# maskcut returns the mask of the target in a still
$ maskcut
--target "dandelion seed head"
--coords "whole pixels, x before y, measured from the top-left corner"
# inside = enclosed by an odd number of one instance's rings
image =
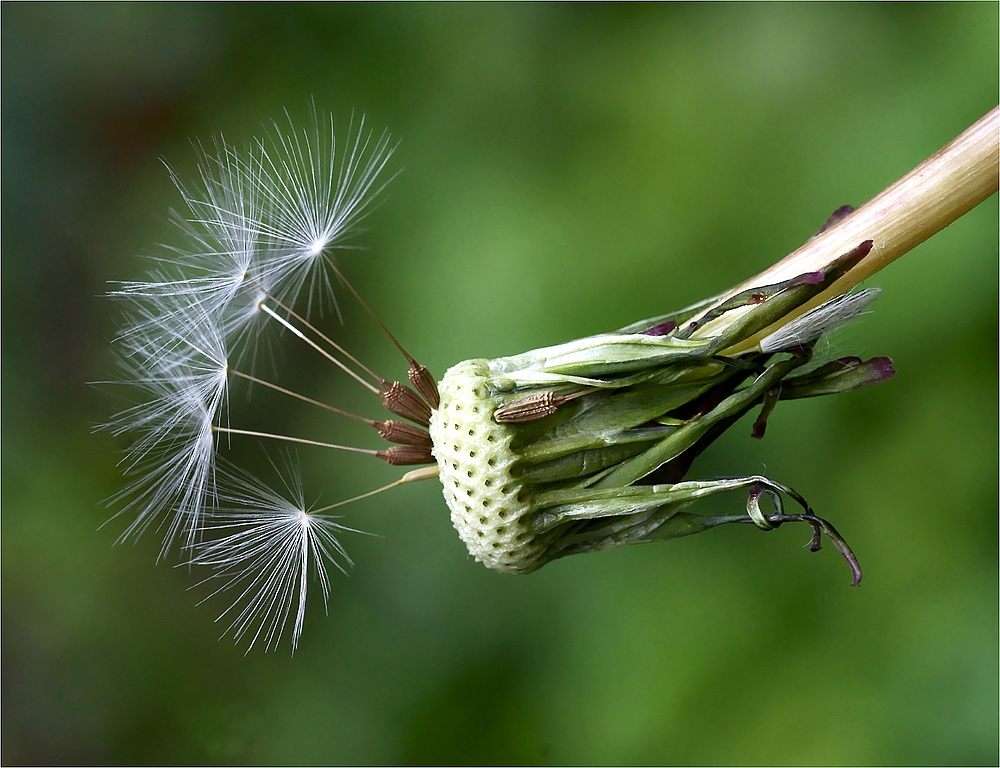
[[[120,463],[128,484],[110,501],[120,508],[113,519],[132,516],[119,540],[134,539],[153,529],[163,536],[159,557],[164,558],[178,541],[190,562],[213,569],[211,580],[236,598],[223,615],[232,622],[227,631],[239,640],[274,648],[290,621],[293,651],[301,634],[309,573],[319,580],[325,605],[329,591],[328,565],[343,571],[351,563],[336,536],[347,529],[327,515],[310,511],[303,501],[298,470],[282,472],[286,493],[278,493],[220,457],[235,430],[230,429],[229,377],[235,374],[254,380],[251,370],[274,361],[270,346],[277,336],[274,309],[305,315],[335,304],[332,251],[346,247],[387,182],[379,180],[393,151],[387,132],[377,136],[352,117],[343,140],[335,135],[332,117],[320,117],[314,106],[306,129],[298,130],[286,113],[286,124],[274,123],[263,137],[241,148],[220,136],[209,144],[194,143],[199,165],[193,185],[167,167],[183,201],[183,207],[170,213],[181,242],[159,247],[143,280],[115,283],[108,294],[123,306],[123,321],[114,342],[121,379],[134,398],[104,426],[113,434],[130,440]]]

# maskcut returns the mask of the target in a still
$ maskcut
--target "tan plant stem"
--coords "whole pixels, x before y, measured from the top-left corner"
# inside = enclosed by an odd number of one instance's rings
[[[875,243],[869,255],[829,288],[780,322],[726,352],[733,354],[752,348],[761,338],[798,315],[850,289],[944,228],[995,193],[1000,183],[1000,107],[997,107],[920,165],[832,227],[811,239],[798,249],[748,281],[734,288],[721,301],[750,287],[771,284],[825,268],[836,258],[869,239]],[[695,335],[708,335],[721,319],[708,324]]]

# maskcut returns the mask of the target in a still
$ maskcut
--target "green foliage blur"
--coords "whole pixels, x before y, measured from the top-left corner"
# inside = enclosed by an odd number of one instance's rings
[[[997,350],[998,212],[996,196],[869,282],[885,289],[873,312],[836,338],[841,354],[891,355],[899,374],[888,383],[837,398],[780,404],[761,443],[749,439],[751,415],[694,464],[695,477],[762,472],[801,491],[849,540],[866,568],[864,584],[850,590],[848,569],[831,548],[810,555],[807,530],[791,526],[766,534],[740,525],[677,541],[561,560],[528,577],[499,576],[468,558],[433,482],[403,488],[345,509],[345,523],[375,534],[344,540],[356,564],[347,578],[336,574],[328,617],[314,592],[300,651],[242,654],[212,621],[227,604],[205,598],[196,573],[155,561],[159,540],[112,546],[124,526],[102,502],[122,486],[116,463],[125,444],[92,429],[123,404],[114,389],[84,384],[116,377],[109,346],[118,310],[102,295],[108,280],[140,278],[141,254],[175,238],[166,211],[181,202],[160,159],[190,178],[195,168],[191,138],[250,138],[272,119],[307,118],[310,98],[345,125],[354,111],[401,140],[391,170],[403,169],[342,267],[405,345],[438,376],[460,359],[508,354],[609,329],[682,306],[741,281],[800,245],[839,205],[866,201],[995,106],[998,92],[998,5],[961,4],[589,5],[4,5],[2,10],[3,288],[2,492],[3,700],[2,760],[6,764],[998,764]],[[301,452],[308,498],[331,502],[390,481],[397,471],[317,450]],[[406,367],[357,307],[345,299],[346,325],[325,318],[336,337],[383,372],[402,377]],[[306,353],[289,347],[277,365],[336,403],[378,415],[376,405]],[[343,423],[288,406],[286,432],[328,439],[342,436]],[[744,501],[737,493],[701,511],[734,512]]]

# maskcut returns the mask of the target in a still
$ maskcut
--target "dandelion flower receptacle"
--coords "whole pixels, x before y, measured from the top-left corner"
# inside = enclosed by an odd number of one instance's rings
[[[394,337],[345,276],[334,255],[350,243],[388,181],[383,177],[394,150],[387,133],[372,133],[361,119],[339,136],[315,111],[306,130],[275,124],[245,151],[218,140],[210,150],[201,147],[198,186],[178,185],[188,210],[176,218],[186,244],[158,255],[145,280],[119,284],[110,294],[123,304],[125,319],[115,342],[124,382],[138,397],[106,426],[131,441],[122,463],[129,482],[115,499],[119,516],[132,516],[122,539],[156,529],[163,535],[161,558],[179,545],[183,564],[209,569],[204,582],[231,601],[220,617],[236,640],[274,648],[289,629],[293,650],[300,640],[309,581],[319,581],[324,604],[329,593],[329,566],[343,571],[351,562],[338,537],[358,531],[332,514],[347,504],[402,484],[438,478],[454,527],[474,558],[495,571],[525,575],[562,556],[690,535],[724,524],[751,524],[764,531],[795,521],[811,526],[813,551],[827,538],[849,563],[855,585],[862,572],[844,539],[791,488],[760,475],[707,480],[690,477],[694,459],[747,413],[757,412],[750,435],[763,438],[769,414],[782,401],[849,392],[890,378],[895,373],[888,357],[824,359],[816,343],[826,334],[868,310],[878,289],[851,290],[858,281],[959,216],[996,190],[996,110],[916,171],[860,209],[840,208],[797,257],[722,295],[614,331],[508,357],[463,360],[437,380]],[[270,485],[234,465],[227,450],[237,441],[268,442],[367,455],[394,466],[414,467],[387,486],[318,509],[306,506],[295,460],[272,463],[278,481]],[[240,421],[240,392],[247,387],[268,398],[293,399],[372,428],[379,445],[357,446],[286,433],[280,422],[260,429]],[[383,415],[354,414],[259,369],[276,342],[301,345],[379,400]],[[408,368],[405,381],[382,377],[335,340],[316,318],[325,307],[341,312],[334,287],[346,289],[401,352]],[[746,513],[721,516],[698,514],[696,500],[732,490],[746,494]],[[961,205],[939,202],[952,187]],[[912,179],[933,179],[930,189]]]
[[[752,302],[752,310],[717,335],[694,340],[690,310],[667,320],[654,318],[622,330],[507,358],[465,361],[447,371],[440,385],[441,403],[431,419],[430,432],[446,500],[455,526],[470,552],[487,566],[503,572],[530,573],[556,557],[690,534],[726,522],[754,522],[766,530],[785,522],[778,491],[785,491],[811,513],[799,496],[762,477],[681,483],[695,456],[751,408],[763,406],[754,433],[762,437],[767,415],[779,400],[846,391],[887,379],[894,373],[888,359],[843,358],[819,368],[809,368],[814,341],[825,332],[857,315],[878,293],[868,289],[801,317],[798,332],[767,340],[758,353],[731,360],[719,353],[822,290],[867,254],[872,244],[865,242],[824,271],[738,295],[707,316],[718,316]],[[753,514],[711,521],[682,511],[697,498],[737,488],[748,488],[752,497],[764,488],[776,502],[776,514],[769,519]]]

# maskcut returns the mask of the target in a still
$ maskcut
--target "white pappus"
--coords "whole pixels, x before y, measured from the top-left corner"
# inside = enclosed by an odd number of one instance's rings
[[[336,138],[332,117],[319,115],[314,108],[306,130],[276,123],[244,152],[218,138],[209,150],[199,144],[199,185],[189,187],[170,171],[187,210],[172,214],[184,241],[154,256],[145,280],[114,284],[109,295],[124,306],[123,321],[114,342],[121,383],[131,390],[133,404],[113,416],[104,428],[131,441],[121,462],[128,483],[111,501],[118,509],[114,518],[132,516],[119,540],[133,539],[152,529],[164,535],[159,558],[165,558],[176,543],[182,547],[184,564],[208,566],[217,572],[206,581],[224,583],[214,591],[236,594],[234,604],[222,616],[233,616],[231,630],[237,639],[274,648],[296,604],[291,647],[297,646],[305,607],[309,570],[318,574],[325,601],[329,589],[325,560],[341,569],[350,562],[335,536],[343,527],[304,506],[297,471],[289,465],[281,477],[293,500],[269,490],[260,480],[217,458],[222,438],[242,434],[229,421],[229,385],[234,376],[301,399],[305,397],[255,375],[254,366],[271,320],[300,334],[312,309],[336,305],[331,276],[333,250],[351,247],[350,241],[386,183],[383,172],[395,149],[387,132],[376,134],[352,118],[342,143]],[[305,442],[278,435],[259,433],[263,437]]]

